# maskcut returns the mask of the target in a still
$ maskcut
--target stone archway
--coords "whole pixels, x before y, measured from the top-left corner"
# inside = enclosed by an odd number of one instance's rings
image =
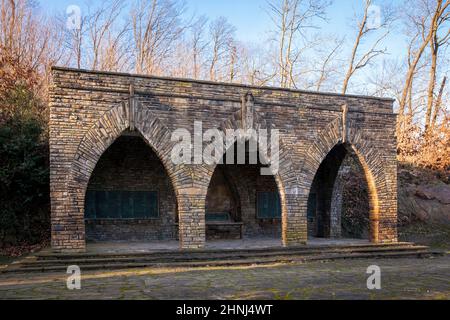
[[[321,163],[316,173],[309,192],[307,213],[308,217],[308,232],[310,236],[322,238],[340,238],[342,233],[349,238],[355,238],[366,239],[375,234],[370,229],[376,227],[375,221],[378,221],[378,201],[377,192],[374,188],[373,183],[373,179],[368,180],[367,171],[368,173],[367,165],[361,161],[359,156],[355,153],[355,149],[352,145],[345,143],[338,143],[331,149]],[[343,194],[347,195],[346,200],[353,200],[357,193],[353,194],[351,199],[348,198],[349,191],[344,182],[351,175],[343,172],[350,170],[352,178],[359,177],[358,181],[364,191],[362,198],[358,200],[365,203],[359,203],[359,211],[355,217],[354,210],[348,211],[343,211],[344,204],[348,204],[348,202],[343,202]],[[353,216],[349,222],[349,213],[353,213]]]
[[[222,239],[252,239],[281,240],[281,210],[279,192],[274,175],[263,175],[261,169],[265,167],[253,152],[252,142],[245,139],[237,139],[224,153],[222,162],[216,165],[210,181],[206,198],[206,222],[207,240]],[[246,162],[242,158],[238,160],[237,151],[245,151]],[[229,154],[233,153],[234,160],[232,162]],[[254,161],[247,161],[254,156]]]
[[[275,178],[282,205],[282,237],[285,245],[307,243],[307,200],[313,178],[321,162],[334,145],[345,142],[352,146],[362,160],[373,189],[374,219],[378,221],[378,232],[373,233],[380,242],[396,241],[397,203],[397,171],[395,129],[395,115],[392,110],[392,100],[374,97],[354,96],[218,83],[179,79],[57,68],[53,68],[53,83],[50,98],[50,176],[52,223],[52,247],[59,251],[84,250],[83,200],[85,187],[98,159],[106,148],[130,126],[130,131],[139,131],[163,163],[176,194],[179,223],[179,239],[182,248],[199,248],[205,245],[205,200],[209,183],[215,167],[200,163],[194,151],[194,164],[173,164],[171,156],[175,142],[171,143],[172,133],[166,128],[188,130],[194,121],[202,121],[207,129],[280,129],[279,169]]]
[[[294,163],[291,159],[290,153],[284,142],[280,135],[278,155],[279,157],[278,171],[274,176],[277,187],[281,205],[281,239],[284,246],[300,244],[305,244],[307,240],[306,217],[301,216],[302,211],[298,200],[299,188],[298,178],[294,167]],[[230,130],[234,131],[242,129],[242,111],[235,112],[217,128],[223,132]],[[270,127],[265,120],[259,114],[255,112],[253,121],[255,130],[264,129],[269,131]],[[209,185],[212,176],[217,165],[203,165],[205,174],[205,182]],[[266,163],[269,163],[267,154],[263,154]],[[256,143],[259,148],[259,142]],[[231,142],[235,143],[236,139]]]
[[[85,236],[84,213],[86,189],[91,175],[98,161],[102,155],[114,141],[130,128],[130,109],[125,102],[113,107],[102,115],[89,129],[80,142],[72,161],[67,179],[67,202],[65,206],[65,217],[51,217],[59,220],[52,224],[59,230],[52,230],[53,249],[58,250],[60,246],[67,250],[68,245],[64,245],[64,241],[70,242],[70,246],[73,251],[85,251]],[[178,194],[183,185],[178,181],[185,181],[184,177],[191,177],[188,167],[178,168],[172,163],[169,152],[172,148],[171,133],[149,109],[137,104],[133,109],[134,128],[155,153],[162,163],[170,179],[179,207],[180,203]],[[183,218],[179,216],[179,230],[180,246],[184,246],[185,233],[182,231],[188,229]],[[71,232],[70,239],[65,239],[62,230]],[[182,205],[181,211],[186,212]]]
[[[392,221],[391,212],[396,211],[396,199],[391,198],[392,194],[390,191],[386,182],[385,170],[387,165],[378,150],[372,146],[370,137],[359,128],[355,120],[348,121],[347,136],[345,140],[342,136],[343,128],[341,118],[337,118],[322,129],[315,139],[306,150],[304,155],[305,159],[302,167],[300,171],[300,176],[308,191],[307,196],[302,199],[305,216],[306,215],[307,205],[307,199],[311,189],[312,183],[321,163],[329,153],[335,146],[343,143],[355,153],[363,169],[367,184],[369,193],[370,219],[370,240],[375,243],[397,241],[391,235],[397,232],[392,232],[392,228],[396,229],[395,222]]]
[[[87,243],[106,242],[127,242],[132,243],[176,240],[178,237],[176,199],[175,193],[167,172],[159,158],[137,131],[126,131],[114,141],[102,155],[90,177],[84,201],[85,236]]]

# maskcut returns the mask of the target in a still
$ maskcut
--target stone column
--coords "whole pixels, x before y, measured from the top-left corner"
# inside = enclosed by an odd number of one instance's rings
[[[85,252],[86,247],[85,242],[84,207],[80,204],[84,204],[84,194],[81,192],[64,192],[66,197],[64,206],[58,208],[53,207],[51,221],[52,219],[52,250],[56,252]]]
[[[282,205],[282,240],[284,246],[292,246],[306,244],[307,242],[307,196],[298,195],[298,190],[292,189],[283,190],[281,195]]]
[[[330,238],[340,238],[342,229],[341,224],[343,197],[343,176],[351,169],[347,166],[341,165],[335,180],[332,193],[330,213]]]
[[[394,243],[398,242],[397,227],[397,208],[398,204],[397,195],[397,166],[396,155],[394,151],[390,151],[387,155],[384,168],[383,169],[386,175],[386,189],[378,193],[379,209],[379,217],[372,222],[372,236],[375,241],[382,243]]]
[[[188,188],[179,190],[177,195],[178,203],[179,225],[179,240],[181,249],[194,249],[203,248],[205,245],[205,191],[199,188]]]

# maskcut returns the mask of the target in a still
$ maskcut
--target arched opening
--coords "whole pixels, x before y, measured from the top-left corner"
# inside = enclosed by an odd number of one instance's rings
[[[206,198],[206,240],[219,239],[239,239],[260,238],[281,240],[281,203],[277,185],[274,175],[261,175],[261,169],[264,165],[259,160],[258,151],[249,151],[249,142],[237,141],[223,156],[221,163],[217,165],[211,178]],[[238,159],[238,152],[245,149],[245,159]],[[235,155],[232,161],[229,156],[230,151]]]
[[[129,241],[174,240],[178,237],[176,225],[177,219],[176,197],[170,180],[162,163],[154,151],[147,144],[139,133],[127,131],[117,138],[113,144],[103,153],[90,177],[85,196],[85,217],[86,240],[91,242],[106,241]]]
[[[344,144],[339,144],[331,149],[320,165],[316,173],[310,189],[307,212],[308,224],[308,236],[322,238],[337,238],[370,239],[370,218],[372,209],[369,195],[370,191],[365,170],[358,157],[350,145]]]

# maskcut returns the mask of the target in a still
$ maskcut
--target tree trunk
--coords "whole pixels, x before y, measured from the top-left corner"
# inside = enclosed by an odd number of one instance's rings
[[[425,123],[425,133],[426,137],[430,132],[429,131],[431,124],[431,119],[433,111],[434,101],[434,93],[436,78],[437,58],[439,45],[438,45],[435,32],[433,38],[434,39],[430,42],[431,60],[430,75],[428,88],[427,95],[427,103]],[[432,28],[436,31],[436,25]]]

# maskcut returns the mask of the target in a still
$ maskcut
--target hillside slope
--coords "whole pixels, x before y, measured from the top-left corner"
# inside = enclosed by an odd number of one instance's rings
[[[409,166],[411,165],[399,164],[398,179],[399,184],[398,193],[398,204],[399,240],[410,241],[435,247],[450,248],[450,172],[440,172]]]

